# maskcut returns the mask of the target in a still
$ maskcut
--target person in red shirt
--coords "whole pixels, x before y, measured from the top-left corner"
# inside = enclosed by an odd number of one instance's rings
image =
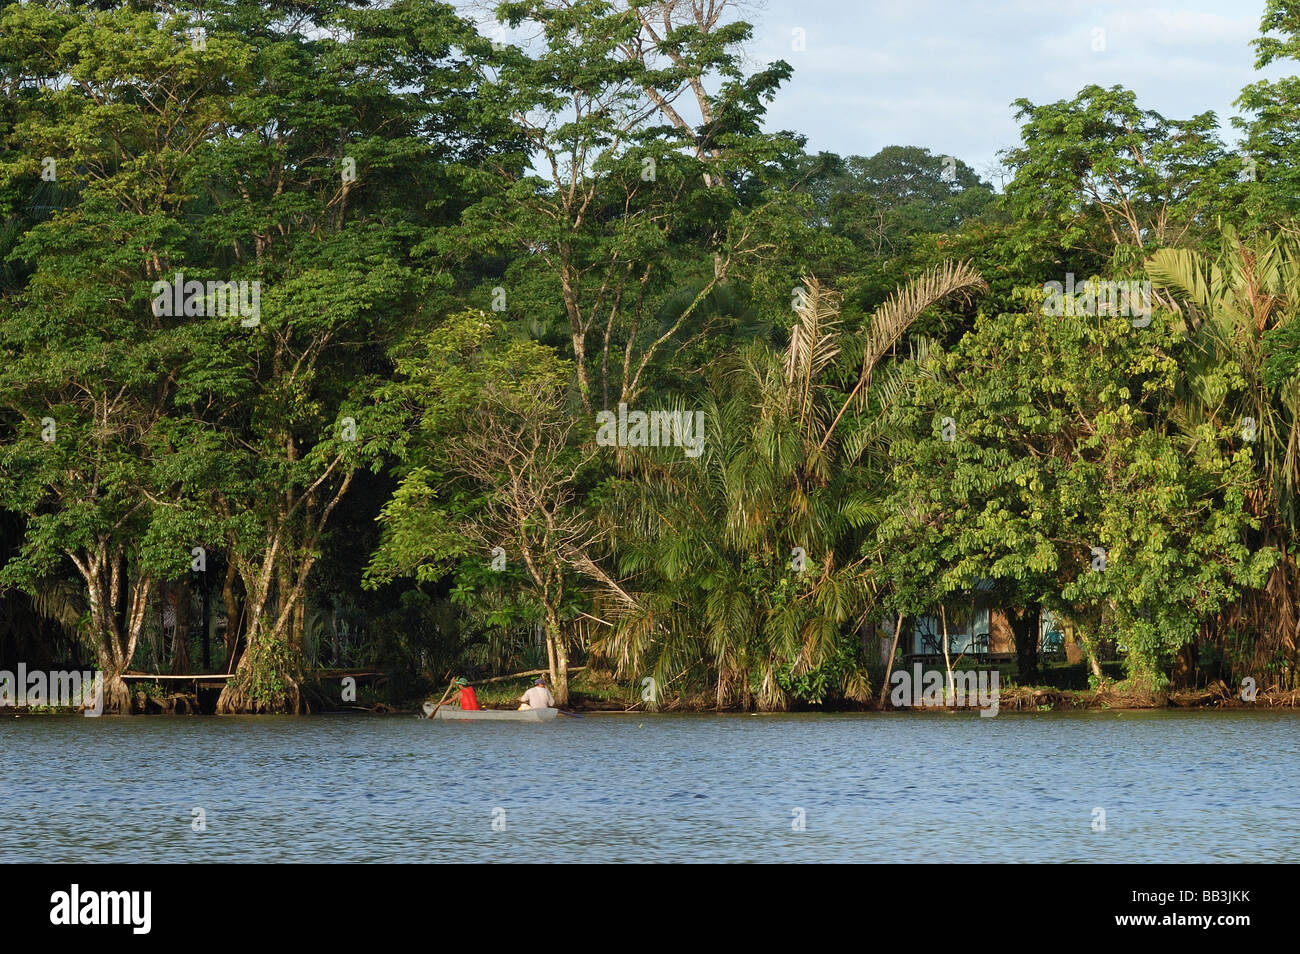
[[[456,681],[460,688],[459,693],[459,707],[463,710],[478,710],[481,708],[478,702],[475,691],[464,677],[458,677]]]
[[[439,709],[457,707],[463,710],[481,710],[475,691],[464,677],[456,677],[451,682],[442,699],[435,705],[426,701],[424,708],[427,718],[434,718]],[[454,688],[458,690],[457,697],[454,701],[446,701]]]

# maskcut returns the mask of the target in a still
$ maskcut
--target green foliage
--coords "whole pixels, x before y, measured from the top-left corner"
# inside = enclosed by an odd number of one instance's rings
[[[865,700],[867,687],[860,668],[836,664],[843,634],[860,624],[872,607],[872,578],[862,551],[880,514],[882,487],[872,470],[881,402],[889,400],[891,378],[872,376],[891,344],[929,303],[976,286],[979,278],[960,268],[922,276],[879,310],[858,342],[840,332],[836,297],[811,280],[784,353],[757,342],[711,368],[701,410],[706,437],[702,454],[693,460],[676,448],[631,450],[625,459],[628,475],[608,482],[602,502],[603,521],[612,538],[619,572],[628,582],[611,593],[618,623],[595,647],[629,673],[650,673],[664,687],[679,673],[704,665],[718,672],[718,705],[727,705],[734,691],[766,710],[789,705],[787,685],[822,694],[825,679],[840,678],[839,693]],[[845,379],[859,382],[847,394],[840,385]]]
[[[418,590],[406,590],[400,593],[397,603],[386,612],[374,616],[370,622],[376,638],[369,645],[364,664],[385,667],[391,674],[389,687],[397,698],[407,698],[428,690],[447,672],[457,667],[464,655],[468,641],[463,621],[447,600],[436,598]]]
[[[1022,260],[1051,248],[1089,253],[1093,262],[1123,269],[1140,260],[1141,250],[1198,239],[1199,225],[1224,184],[1237,175],[1216,133],[1216,116],[1207,112],[1183,121],[1170,120],[1153,111],[1139,108],[1134,92],[1117,86],[1107,90],[1095,85],[1084,88],[1073,100],[1037,106],[1026,99],[1017,99],[1022,145],[1007,152],[1005,161],[1015,174],[1003,197],[1009,214],[1020,223],[1018,257]]]
[[[270,637],[254,641],[245,654],[241,669],[242,673],[241,682],[243,688],[256,707],[278,708],[289,691],[291,674],[295,673],[298,661],[283,638]]]
[[[254,4],[0,3],[0,406],[1,648],[42,658],[80,639],[108,673],[129,667],[163,585],[187,576],[192,547],[209,548],[232,644],[248,646],[235,686],[258,709],[293,698],[304,654],[342,613],[364,635],[349,657],[405,672],[412,692],[448,667],[536,665],[539,630],[549,650],[603,653],[626,679],[653,674],[661,687],[716,686],[718,705],[783,706],[868,697],[857,627],[882,611],[917,613],[980,590],[1017,615],[1042,603],[1073,623],[1086,642],[1121,641],[1134,685],[1162,686],[1173,656],[1191,642],[1213,643],[1213,658],[1275,674],[1295,665],[1300,636],[1296,556],[1300,350],[1294,216],[1300,211],[1300,79],[1264,79],[1241,91],[1243,155],[1228,154],[1210,112],[1177,121],[1140,107],[1132,90],[1089,86],[1057,103],[1014,102],[1022,125],[1002,196],[960,159],[896,144],[869,156],[808,155],[798,134],[766,131],[766,106],[791,76],[789,64],[746,65],[747,22],[625,0],[510,0],[496,14],[532,38],[526,46],[494,45],[451,7],[431,0]],[[1066,275],[1153,279],[1166,305],[1145,328],[1118,316],[1044,316],[1039,288]],[[597,447],[594,414],[619,404],[703,414],[705,449]],[[260,314],[248,325],[230,314],[156,314],[153,285],[181,272],[189,279],[260,282]],[[1300,11],[1295,0],[1268,0],[1254,47],[1259,68],[1300,59]]]
[[[1043,604],[1072,619],[1087,633],[1118,632],[1128,647],[1133,669],[1155,672],[1195,634],[1200,620],[1234,599],[1243,587],[1261,585],[1277,554],[1268,547],[1253,551],[1242,542],[1245,531],[1256,524],[1245,503],[1254,475],[1249,452],[1233,449],[1235,435],[1226,429],[1203,431],[1193,453],[1187,454],[1165,424],[1174,408],[1183,346],[1167,314],[1158,312],[1149,326],[1135,329],[1127,316],[1051,316],[1039,311],[982,319],[952,352],[938,352],[916,369],[913,400],[897,406],[900,436],[893,445],[893,490],[881,536],[899,555],[886,563],[897,609],[913,613],[984,585],[1012,606]]]
[[[797,672],[798,666],[794,664],[777,671],[777,680],[780,686],[796,700],[810,704],[822,704],[830,697],[846,695],[846,691],[860,701],[870,693],[870,686],[864,674],[859,645],[855,637],[840,637],[833,652],[820,665]]]
[[[1242,206],[1242,225],[1252,228],[1284,226],[1300,214],[1300,76],[1292,75],[1248,84],[1241,92],[1235,104],[1247,115],[1233,118],[1233,124],[1243,133],[1242,162],[1247,170],[1231,196]],[[1294,0],[1267,0],[1260,26],[1260,36],[1253,40],[1257,69],[1288,61],[1300,61],[1300,5]]]

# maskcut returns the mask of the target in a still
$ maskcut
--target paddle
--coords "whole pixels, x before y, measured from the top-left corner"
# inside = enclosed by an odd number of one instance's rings
[[[456,685],[456,681],[454,678],[447,688],[442,698],[435,707],[429,714],[427,718],[432,719],[440,707],[446,700],[452,689]]]

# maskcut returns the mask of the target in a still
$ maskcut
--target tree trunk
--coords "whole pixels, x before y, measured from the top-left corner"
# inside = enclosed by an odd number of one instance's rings
[[[1103,673],[1100,667],[1094,647],[1095,642],[1088,634],[1088,628],[1084,626],[1076,626],[1075,634],[1088,662],[1091,674],[1099,680],[1104,678]]]
[[[544,624],[545,630],[544,637],[548,660],[548,669],[550,681],[553,687],[558,685],[558,671],[557,664],[556,641],[549,620]]]
[[[946,605],[940,604],[941,620],[946,677],[945,702],[950,697],[955,699],[955,686],[949,648],[949,637],[946,619]]]
[[[217,705],[217,714],[266,713],[283,713],[298,714],[305,710],[299,684],[299,658],[288,645],[293,608],[285,604],[288,594],[278,594],[278,601],[274,605],[270,597],[275,578],[277,547],[272,546],[260,565],[250,564],[244,566],[240,575],[244,582],[245,596],[244,610],[247,615],[246,646],[233,675],[221,692]]]
[[[166,624],[171,595],[169,583],[161,583],[157,595],[159,611],[159,635],[161,646],[158,656],[158,665],[159,671],[163,671],[172,656],[172,647],[174,643],[175,622],[175,615],[173,606],[173,625],[170,637],[168,628]]]
[[[130,665],[145,619],[154,582],[147,576],[140,576],[133,582],[128,579],[130,568],[121,549],[111,555],[107,546],[101,545],[83,556],[72,556],[86,583],[90,614],[91,631],[95,640],[95,651],[104,686],[104,713],[127,714],[131,709],[130,693],[121,675]]]
[[[131,710],[131,700],[128,686],[121,677],[121,671],[116,660],[108,649],[102,646],[97,651],[97,659],[103,680],[103,714],[129,714]]]
[[[562,634],[557,640],[557,676],[555,697],[557,706],[567,706],[570,698],[568,669],[569,665],[569,658]]]
[[[170,668],[171,674],[182,674],[190,669],[189,645],[192,602],[191,595],[191,586],[188,579],[183,579],[168,595],[174,599],[174,622]]]
[[[291,653],[287,649],[286,634],[263,630],[256,620],[249,630],[247,650],[243,654],[232,678],[228,680],[218,699],[217,714],[252,714],[273,713],[300,714],[309,710],[302,696],[298,676],[293,670]]]
[[[765,662],[757,702],[757,710],[765,712],[782,712],[789,711],[792,707],[792,697],[780,685],[776,677],[775,660],[769,657]]]
[[[288,554],[284,553],[281,558],[277,571],[276,595],[277,599],[277,615],[289,608],[288,604],[293,588],[293,575]],[[297,654],[301,649],[299,634],[295,625],[298,606],[296,604],[290,611],[290,621],[286,631],[286,639],[291,652]]]
[[[305,654],[306,642],[305,637],[306,633],[307,601],[303,599],[297,602],[293,613],[290,645],[298,654]],[[312,656],[316,653],[313,649]]]
[[[740,698],[742,711],[749,711],[752,705],[752,697],[751,686],[749,677],[752,669],[746,654],[742,657],[741,664],[738,669],[737,675],[741,688]]]
[[[548,652],[551,661],[552,675],[552,690],[557,706],[562,708],[569,703],[568,656],[561,625],[558,616],[548,610],[547,619],[547,630]]]
[[[1030,685],[1037,682],[1039,678],[1038,656],[1039,626],[1039,604],[1031,605],[1008,613],[1012,627],[1017,656],[1018,680],[1021,685]]]
[[[1196,670],[1198,658],[1198,643],[1195,639],[1181,646],[1174,660],[1171,683],[1174,688],[1185,688],[1194,687],[1196,680]]]
[[[226,570],[221,593],[226,616],[226,629],[224,635],[224,643],[226,655],[224,666],[226,672],[231,672],[235,664],[239,640],[241,635],[244,605],[242,600],[236,596],[235,589],[237,578],[237,569],[233,558],[228,557]]]
[[[204,673],[210,671],[211,667],[210,637],[211,629],[211,617],[210,613],[211,595],[211,580],[205,568],[202,574],[202,665]]]
[[[884,678],[881,689],[879,706],[883,708],[887,697],[892,669],[905,615],[900,612],[897,616],[897,619]]]

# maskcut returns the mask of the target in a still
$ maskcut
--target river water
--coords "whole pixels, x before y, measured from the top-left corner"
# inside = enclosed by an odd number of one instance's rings
[[[328,715],[291,718],[25,716],[0,720],[0,861],[196,862],[655,861],[1107,862],[1300,861],[1300,714],[1293,712],[1103,712],[978,715],[973,712],[771,716],[594,714],[542,724],[428,722],[411,716]]]

